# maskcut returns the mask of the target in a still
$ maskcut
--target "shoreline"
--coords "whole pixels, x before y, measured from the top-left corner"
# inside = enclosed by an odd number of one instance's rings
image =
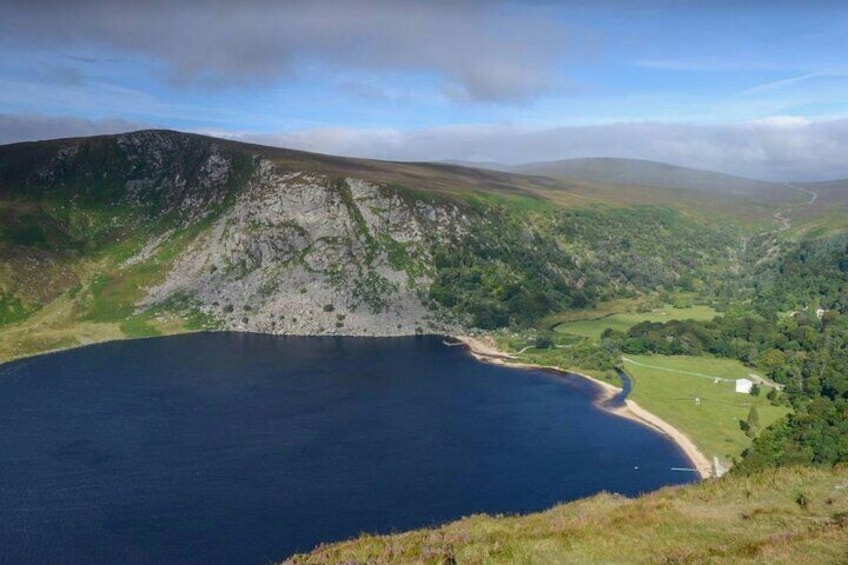
[[[457,341],[457,345],[464,344],[469,352],[477,361],[511,368],[551,370],[561,374],[572,374],[591,381],[599,387],[601,394],[595,403],[598,407],[615,415],[654,429],[670,438],[689,460],[701,479],[713,478],[713,469],[709,460],[683,432],[642,407],[633,400],[625,399],[623,406],[612,407],[604,405],[623,390],[611,384],[585,374],[555,366],[519,362],[516,356],[499,350],[492,344],[470,336],[453,335],[449,337]]]

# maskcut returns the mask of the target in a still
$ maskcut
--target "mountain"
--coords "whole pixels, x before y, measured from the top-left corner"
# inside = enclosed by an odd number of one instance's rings
[[[616,185],[622,187],[649,187],[655,189],[674,189],[687,192],[704,193],[714,196],[721,195],[729,195],[786,200],[791,200],[799,197],[797,191],[783,183],[773,183],[739,177],[711,171],[683,167],[645,160],[613,158],[586,158],[524,164],[512,167],[508,170],[518,173],[602,184]]]
[[[428,163],[403,163],[345,158],[253,145],[170,131],[150,130],[119,135],[7,145],[0,149],[0,359],[90,342],[209,328],[294,334],[392,335],[533,324],[546,314],[615,298],[679,288],[715,288],[740,266],[745,247],[739,220],[754,216],[768,223],[780,201],[725,192],[718,196],[661,189],[622,194],[620,186]]]
[[[513,167],[505,164],[493,161],[477,161],[455,160],[446,160],[438,162],[450,165],[454,165],[463,167],[496,171],[507,172],[512,171]]]

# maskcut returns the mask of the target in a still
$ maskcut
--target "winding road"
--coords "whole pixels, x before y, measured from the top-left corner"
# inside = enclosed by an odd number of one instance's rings
[[[795,185],[791,183],[783,183],[786,187],[803,192],[809,195],[809,200],[806,202],[800,205],[792,207],[784,211],[775,213],[774,218],[778,225],[778,231],[784,231],[791,228],[791,224],[789,218],[787,218],[785,214],[790,214],[802,206],[809,206],[814,204],[818,198],[818,193],[815,192],[807,188]]]

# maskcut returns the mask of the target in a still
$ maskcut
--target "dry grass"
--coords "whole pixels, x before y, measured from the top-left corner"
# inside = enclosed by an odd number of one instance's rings
[[[730,476],[685,487],[671,487],[633,500],[610,494],[602,494],[536,514],[516,517],[471,516],[441,527],[389,536],[364,535],[357,539],[317,548],[313,553],[291,557],[289,564],[363,563],[376,564],[401,563],[428,564],[451,563],[474,564],[493,563],[781,563],[805,564],[846,563],[848,550],[848,469],[830,471],[799,468],[774,470],[747,478]],[[797,502],[801,493],[809,502],[804,507]]]

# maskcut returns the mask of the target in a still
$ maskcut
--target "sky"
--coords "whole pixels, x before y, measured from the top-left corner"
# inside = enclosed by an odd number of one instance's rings
[[[653,160],[771,180],[823,180],[848,176],[848,3],[817,1],[625,0],[499,2],[495,1],[281,0],[150,0],[130,2],[111,0],[0,0],[0,143],[156,128],[165,128],[340,155],[397,160],[452,160],[511,164],[583,157],[621,157]]]

